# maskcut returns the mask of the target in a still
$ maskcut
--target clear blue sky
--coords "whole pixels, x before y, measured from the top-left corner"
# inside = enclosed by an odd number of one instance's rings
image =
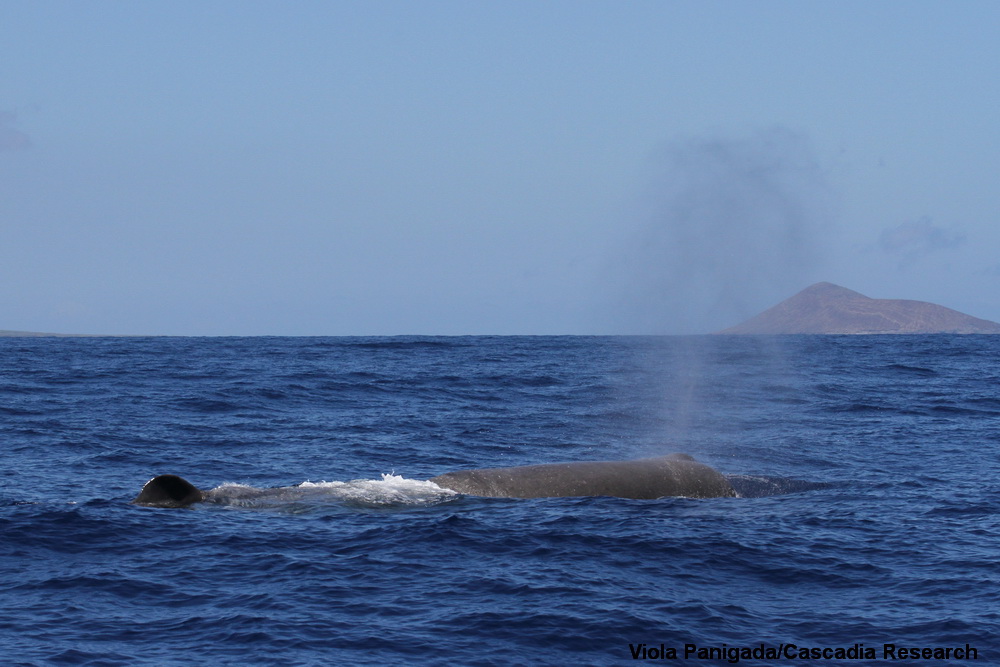
[[[927,300],[1000,321],[1000,2],[590,2],[583,0],[535,2],[252,2],[67,2],[0,0],[0,329],[113,334],[424,334],[677,333],[709,331],[733,324],[822,279],[877,297]]]

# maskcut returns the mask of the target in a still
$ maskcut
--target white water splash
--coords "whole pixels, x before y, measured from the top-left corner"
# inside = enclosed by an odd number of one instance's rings
[[[345,500],[380,505],[390,504],[415,505],[439,502],[444,499],[457,495],[453,490],[445,489],[430,481],[408,479],[398,475],[383,473],[380,480],[372,480],[360,479],[347,482],[304,482],[296,488],[324,490]]]
[[[225,483],[206,492],[206,503],[255,509],[268,509],[298,513],[305,512],[331,505],[378,508],[434,505],[459,495],[453,491],[445,489],[430,481],[408,479],[395,474],[382,474],[381,479],[360,479],[348,481],[306,481],[294,486],[285,487],[261,488],[235,483]]]

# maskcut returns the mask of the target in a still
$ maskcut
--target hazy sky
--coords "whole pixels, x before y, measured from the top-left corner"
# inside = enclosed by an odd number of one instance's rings
[[[670,2],[504,1],[133,2],[0,0],[0,329],[113,334],[547,334],[707,332],[733,324],[819,280],[831,281],[873,297],[931,300],[994,321],[1000,315],[1000,2]]]

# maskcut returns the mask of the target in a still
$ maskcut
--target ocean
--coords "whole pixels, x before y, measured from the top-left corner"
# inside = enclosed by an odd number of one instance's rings
[[[0,338],[0,662],[6,665],[253,665],[1000,664],[1000,335],[740,337]],[[424,480],[450,470],[570,461],[641,458],[682,451],[728,475],[740,498],[633,500],[607,497],[510,499],[463,497]],[[217,501],[176,510],[131,505],[145,481],[163,472],[181,475],[202,489],[219,489]]]

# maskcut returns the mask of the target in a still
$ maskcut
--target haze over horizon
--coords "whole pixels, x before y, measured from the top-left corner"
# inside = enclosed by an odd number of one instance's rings
[[[95,334],[259,335],[702,333],[729,327],[821,280],[877,298],[924,300],[1000,322],[1000,134],[995,111],[1000,101],[1000,6],[995,3],[581,2],[516,3],[240,2],[111,3],[10,2],[0,10],[0,280],[0,329]]]

